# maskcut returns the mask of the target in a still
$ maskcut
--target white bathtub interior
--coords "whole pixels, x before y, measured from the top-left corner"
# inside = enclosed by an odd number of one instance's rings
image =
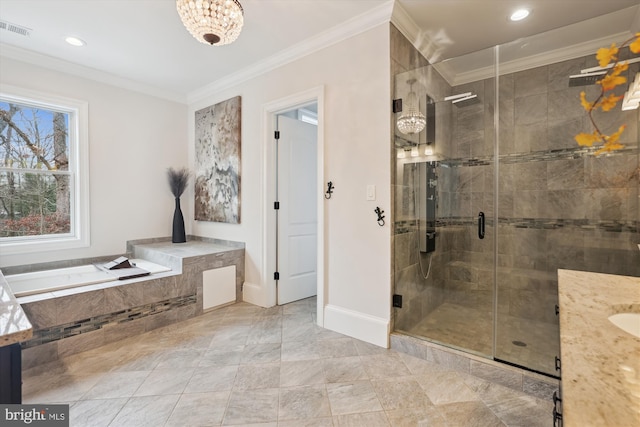
[[[11,275],[5,277],[14,295],[19,297],[70,288],[113,281],[118,281],[112,275],[94,265],[85,265],[81,266],[33,272]],[[130,262],[137,267],[149,271],[152,275],[163,272],[171,271],[170,268],[142,259],[131,259]]]

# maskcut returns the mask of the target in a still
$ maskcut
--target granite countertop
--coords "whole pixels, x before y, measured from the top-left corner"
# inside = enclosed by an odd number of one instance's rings
[[[0,347],[5,346],[30,339],[32,336],[32,326],[24,312],[14,296],[3,274],[0,271]]]
[[[607,319],[612,314],[627,312],[640,312],[640,278],[564,270],[558,270],[559,290],[561,355],[562,403],[563,427],[600,426],[640,426],[640,339],[619,329]]]

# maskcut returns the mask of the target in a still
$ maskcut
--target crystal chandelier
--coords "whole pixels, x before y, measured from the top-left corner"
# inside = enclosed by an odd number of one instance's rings
[[[400,131],[405,134],[415,134],[420,132],[426,127],[426,118],[419,110],[419,105],[417,96],[412,87],[415,82],[415,78],[406,82],[410,84],[410,92],[407,97],[407,110],[397,120],[397,126]]]
[[[212,45],[222,45],[229,44],[236,40],[242,30],[243,22],[243,8],[238,0],[176,0],[176,5],[178,13],[183,23],[189,32],[200,42]]]

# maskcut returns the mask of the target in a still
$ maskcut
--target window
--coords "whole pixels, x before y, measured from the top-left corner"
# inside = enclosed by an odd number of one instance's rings
[[[89,242],[88,205],[87,106],[85,102],[43,94],[3,85],[0,92],[0,253],[25,253],[88,246]]]

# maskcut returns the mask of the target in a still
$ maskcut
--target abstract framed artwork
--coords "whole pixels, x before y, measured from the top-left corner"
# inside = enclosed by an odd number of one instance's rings
[[[195,220],[240,224],[240,177],[241,131],[241,97],[238,96],[199,110],[195,112]]]

